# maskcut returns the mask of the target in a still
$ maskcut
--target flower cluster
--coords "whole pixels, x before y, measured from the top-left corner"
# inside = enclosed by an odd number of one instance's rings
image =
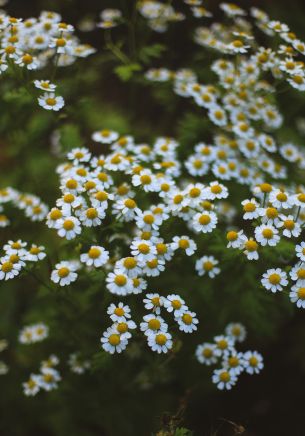
[[[49,210],[48,206],[42,202],[40,198],[35,195],[31,194],[25,193],[20,192],[10,187],[0,189],[0,227],[6,227],[10,224],[10,220],[6,213],[5,209],[12,205],[12,206],[24,211],[25,216],[32,221],[43,221],[46,217]]]
[[[42,341],[48,337],[49,328],[43,323],[37,323],[39,324],[35,324],[24,327],[21,331],[19,335],[19,342],[23,344],[31,344]]]
[[[157,32],[162,33],[166,31],[168,27],[168,22],[174,22],[184,20],[185,18],[184,14],[176,11],[172,5],[153,0],[142,0],[137,3],[137,6],[140,13],[147,21],[148,24],[151,29]]]
[[[59,372],[56,367],[59,363],[59,358],[55,355],[51,355],[47,360],[42,362],[40,366],[40,372],[37,374],[31,374],[28,380],[23,383],[23,391],[26,396],[35,396],[40,390],[49,391],[57,389],[59,380],[61,380],[61,376]]]
[[[46,257],[45,248],[42,246],[38,246],[34,244],[27,250],[27,243],[20,240],[13,241],[9,240],[3,247],[4,252],[4,256],[0,257],[0,280],[7,280],[12,279],[20,274],[20,273],[25,267],[27,262],[38,262]]]
[[[74,34],[74,27],[62,21],[62,17],[58,13],[46,11],[41,12],[38,18],[31,17],[24,20],[7,15],[3,10],[0,14],[0,74],[9,71],[19,79],[25,82],[28,80],[28,72],[44,69],[49,63],[53,64],[53,71],[58,67],[67,66],[75,62],[76,58],[84,58],[95,52],[93,48],[86,44],[80,44],[77,38]],[[49,110],[53,110],[57,111],[64,106],[64,101],[62,97],[54,95],[56,86],[48,80],[34,80],[35,88],[45,92],[38,99],[39,105]],[[54,76],[54,72],[50,72],[50,76]]]
[[[263,368],[263,357],[256,351],[239,352],[236,348],[237,343],[243,342],[246,337],[246,331],[243,325],[239,323],[230,323],[225,330],[225,334],[216,336],[213,343],[204,343],[197,346],[196,353],[197,360],[201,363],[208,366],[220,363],[220,368],[213,371],[212,381],[216,384],[218,389],[223,390],[230,390],[236,383],[240,375],[244,372],[251,375],[259,373]]]
[[[197,329],[198,320],[195,313],[190,311],[186,305],[184,300],[177,294],[170,294],[166,298],[157,293],[146,294],[144,301],[146,309],[151,310],[151,313],[144,316],[143,320],[140,324],[140,329],[146,337],[148,346],[154,351],[158,353],[166,353],[173,348],[173,343],[172,336],[168,331],[168,325],[164,319],[160,315],[162,308],[169,313],[173,313],[174,319],[180,330],[186,333],[191,333]],[[129,339],[132,337],[130,330],[136,329],[136,324],[131,318],[130,307],[121,302],[116,305],[112,303],[108,308],[107,312],[113,322],[112,326],[105,331],[101,339],[103,349],[111,354],[116,352],[120,353],[127,347]]]

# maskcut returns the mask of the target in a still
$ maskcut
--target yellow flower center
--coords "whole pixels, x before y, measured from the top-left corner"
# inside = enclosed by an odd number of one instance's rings
[[[148,326],[150,330],[154,330],[155,331],[160,329],[161,324],[159,320],[155,318],[152,319],[148,321]]]
[[[127,208],[132,209],[134,209],[136,207],[136,203],[135,201],[131,199],[126,199],[128,200],[125,200],[124,204]]]
[[[238,236],[238,233],[235,231],[229,231],[227,234],[227,240],[231,242],[237,240]]]
[[[88,256],[92,259],[96,259],[100,256],[101,252],[100,249],[93,247],[89,249]]]
[[[211,221],[211,219],[209,215],[202,215],[198,218],[200,219],[198,220],[201,225],[206,225],[210,223]]]
[[[193,319],[191,315],[187,314],[183,314],[182,319],[183,322],[188,325],[192,324]]]
[[[230,377],[231,378],[229,373],[228,371],[224,371],[220,373],[219,378],[222,382],[226,383],[230,381]]]
[[[180,239],[179,242],[179,248],[185,249],[189,248],[190,244],[188,240],[186,239]]]
[[[280,283],[281,277],[279,274],[275,273],[273,274],[271,274],[268,279],[271,284],[276,285]]]
[[[47,98],[46,101],[47,105],[50,106],[55,106],[56,104],[56,99],[54,98]]]
[[[110,345],[115,346],[119,345],[121,341],[120,338],[121,337],[117,334],[111,334],[108,339],[108,343],[109,341]]]
[[[161,346],[165,345],[167,340],[166,336],[163,334],[158,334],[157,336],[156,334],[156,339],[155,339],[157,344]]]
[[[89,208],[88,210],[87,208],[86,214],[87,218],[92,220],[96,218],[98,215],[98,213],[96,209],[94,208]]]
[[[114,314],[120,317],[124,316],[124,312],[125,313],[123,308],[119,307],[117,307],[116,309],[115,307]]]
[[[71,220],[65,220],[63,224],[63,228],[68,231],[72,230],[75,226],[73,221]]]
[[[63,267],[58,270],[58,275],[60,278],[64,278],[68,276],[70,272],[69,268],[65,267]]]
[[[149,245],[142,243],[143,244],[139,244],[138,249],[140,253],[144,254],[148,254],[150,252],[150,248]]]
[[[262,235],[265,237],[263,238],[270,239],[273,237],[273,233],[272,229],[266,228],[262,231]]]
[[[123,275],[117,275],[114,280],[116,285],[119,286],[124,286],[126,284],[127,280],[125,276]]]
[[[5,262],[1,265],[1,269],[4,273],[8,273],[8,272],[12,271],[13,267],[13,263],[12,263],[8,261],[6,262]]]
[[[123,264],[126,269],[132,269],[136,267],[137,263],[137,261],[132,257],[128,257],[124,260]]]

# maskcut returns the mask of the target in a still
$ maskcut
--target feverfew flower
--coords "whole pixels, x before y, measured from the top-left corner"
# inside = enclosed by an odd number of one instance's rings
[[[80,259],[81,262],[87,264],[85,265],[90,266],[99,267],[105,265],[109,259],[109,252],[102,247],[100,246],[91,246],[87,253],[81,254]]]
[[[45,93],[43,96],[38,98],[38,102],[40,106],[47,110],[59,111],[59,110],[63,108],[65,103],[63,97],[59,96],[57,96],[53,93]]]
[[[51,275],[51,279],[54,283],[58,283],[60,286],[64,286],[68,285],[73,282],[76,281],[78,275],[75,271],[78,269],[75,263],[67,261],[63,261],[55,265],[55,269],[52,271]]]
[[[234,386],[237,381],[237,377],[236,376],[233,372],[226,368],[221,368],[223,369],[214,370],[212,380],[212,382],[216,384],[218,389],[223,390],[229,390]]]
[[[151,334],[147,336],[148,344],[153,351],[155,351],[160,354],[161,353],[166,353],[171,349],[173,344],[172,340],[172,336],[167,332],[161,332],[159,333]]]
[[[283,287],[287,286],[288,283],[287,276],[286,272],[282,271],[279,267],[275,269],[269,269],[263,274],[261,282],[264,287],[274,293],[278,291],[282,291]]]
[[[257,374],[262,370],[264,366],[262,357],[258,352],[254,351],[248,351],[243,355],[245,371],[249,374]]]
[[[194,312],[186,311],[184,313],[178,316],[175,316],[175,320],[178,324],[179,326],[179,330],[180,330],[186,333],[191,333],[196,330],[197,330],[197,325],[199,322]]]

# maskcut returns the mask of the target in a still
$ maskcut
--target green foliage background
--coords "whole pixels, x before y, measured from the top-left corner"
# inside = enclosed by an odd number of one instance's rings
[[[171,429],[176,436],[188,435],[187,431],[175,429],[181,427],[191,428],[195,435],[233,435],[244,426],[247,435],[283,435],[304,433],[302,422],[304,395],[302,387],[305,371],[305,340],[304,315],[293,307],[285,295],[275,298],[260,290],[259,278],[266,268],[266,264],[286,255],[289,243],[271,251],[258,266],[248,262],[234,251],[223,252],[224,235],[220,232],[204,240],[203,250],[210,249],[221,259],[222,274],[214,280],[198,278],[194,273],[192,262],[184,257],[175,262],[160,279],[150,280],[151,289],[182,290],[192,309],[203,314],[198,332],[184,341],[174,358],[162,357],[141,350],[146,346],[139,337],[122,356],[109,357],[97,349],[104,324],[105,309],[111,300],[98,283],[99,278],[92,276],[89,284],[83,280],[77,288],[52,294],[29,275],[0,285],[0,334],[10,342],[3,358],[10,368],[9,374],[1,378],[0,415],[0,436],[42,436],[148,435]],[[115,34],[130,58],[129,65],[120,64],[105,48],[102,30],[79,35],[98,49],[98,53],[61,71],[58,78],[59,88],[65,96],[68,105],[60,117],[41,110],[24,91],[21,85],[0,79],[0,186],[10,185],[21,191],[35,193],[51,206],[58,195],[55,168],[61,160],[50,148],[50,135],[56,129],[60,131],[63,151],[82,145],[91,147],[91,132],[105,127],[135,136],[137,141],[151,141],[158,135],[174,136],[181,144],[181,159],[187,156],[196,142],[210,138],[201,110],[175,95],[167,84],[152,86],[143,80],[143,72],[150,66],[193,67],[204,82],[210,79],[206,66],[212,59],[190,41],[194,22],[171,24],[169,31],[161,35],[153,34],[144,23],[138,25],[135,51],[129,47],[124,30],[118,28]],[[265,370],[257,377],[243,376],[231,393],[218,392],[210,380],[211,370],[198,364],[194,357],[195,344],[210,340],[232,321],[241,321],[248,329],[247,349],[257,349],[265,356]],[[63,362],[74,349],[80,349],[84,356],[94,357],[92,371],[80,377],[66,371],[59,390],[29,398],[23,397],[21,384],[50,352],[58,354]],[[7,8],[10,15],[26,17],[38,15],[42,8],[61,12],[64,20],[76,24],[85,15],[97,19],[99,11],[107,7],[117,7],[132,15],[133,4],[131,0],[113,1],[39,0],[27,2],[12,0]],[[12,226],[0,232],[1,245],[9,239],[19,238],[46,245],[54,264],[59,251],[62,259],[69,249],[41,224],[26,222],[21,214],[11,209]],[[264,7],[274,19],[284,20],[304,40],[305,5],[301,2],[292,0],[287,11],[287,2],[240,1],[240,5]],[[24,324],[47,319],[52,333],[50,339],[44,343],[27,348],[17,343],[18,332]],[[292,93],[281,97],[280,105],[288,108],[285,135],[300,142],[292,125],[295,117],[304,115],[304,97]],[[231,196],[237,206],[247,190],[237,189]],[[184,229],[169,227],[169,235],[179,234]],[[218,3],[210,1],[205,6],[214,11]]]

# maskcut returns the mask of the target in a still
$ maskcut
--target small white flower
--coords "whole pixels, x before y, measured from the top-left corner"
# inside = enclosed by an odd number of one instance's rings
[[[109,252],[102,247],[100,246],[91,246],[88,252],[83,254],[81,254],[80,259],[81,262],[86,264],[87,266],[91,266],[100,267],[106,264],[109,259]]]
[[[218,359],[218,355],[215,355],[215,351],[216,347],[215,344],[208,343],[204,343],[202,344],[197,346],[195,354],[196,354],[197,360],[201,363],[206,365],[209,366],[216,363]]]
[[[109,130],[108,130],[104,129],[106,130],[97,131],[92,134],[92,139],[96,142],[98,142],[104,144],[109,144],[117,140],[119,136],[120,135],[116,132]]]
[[[300,308],[305,308],[305,289],[304,285],[300,286],[298,285],[294,285],[291,289],[289,296],[292,303],[296,303],[297,307]]]
[[[164,300],[164,306],[167,310],[169,313],[173,312],[174,316],[178,317],[182,315],[189,309],[186,305],[184,300],[178,295],[174,294],[169,294]]]
[[[243,355],[244,360],[244,364],[245,370],[248,374],[257,374],[262,370],[264,366],[263,362],[263,358],[258,352],[254,351],[248,351]]]
[[[165,321],[160,316],[152,314],[148,314],[143,317],[144,322],[140,322],[140,328],[144,333],[147,336],[161,332],[167,332],[168,328],[168,327]]]
[[[220,268],[217,267],[217,266],[219,262],[212,256],[203,256],[203,257],[197,260],[196,263],[195,267],[197,272],[199,276],[202,276],[206,274],[211,278],[213,278],[220,273]]]
[[[171,349],[173,344],[172,340],[172,336],[167,332],[159,332],[161,333],[151,334],[147,336],[148,344],[151,348],[154,352],[155,351],[160,354],[161,353],[166,353]]]
[[[287,286],[288,283],[287,276],[286,272],[282,271],[279,267],[275,269],[269,269],[263,274],[261,282],[264,287],[274,293],[278,291],[282,291],[283,287]]]
[[[120,335],[117,331],[117,330],[112,327],[110,327],[104,332],[102,337],[101,338],[102,348],[107,352],[111,354],[114,354],[115,352],[120,353],[125,350],[128,343],[128,339],[123,335]]]
[[[216,384],[218,389],[223,390],[229,390],[236,384],[237,380],[237,378],[235,374],[231,371],[226,368],[221,368],[223,369],[214,370],[212,378],[212,382]]]
[[[55,265],[55,269],[52,271],[51,275],[51,279],[54,283],[58,283],[60,286],[64,286],[68,285],[73,282],[76,281],[78,275],[75,271],[77,270],[77,266],[72,262],[67,261],[63,261]]]
[[[126,321],[126,319],[131,317],[130,312],[130,307],[121,302],[120,302],[116,305],[111,303],[107,310],[107,314],[109,314],[112,321],[115,322],[121,322]]]
[[[188,311],[185,311],[184,313],[179,316],[175,316],[175,320],[178,324],[179,326],[179,330],[180,330],[186,333],[191,333],[196,330],[197,330],[197,325],[199,322],[197,318],[196,317],[196,313]]]
[[[40,106],[47,110],[59,111],[59,110],[63,108],[65,103],[63,97],[59,96],[55,96],[55,94],[53,93],[45,93],[43,96],[38,98],[38,102]]]
[[[143,300],[145,309],[150,310],[154,310],[152,311],[158,315],[159,313],[160,315],[161,307],[165,306],[164,305],[164,302],[165,298],[156,293],[149,293],[151,294],[146,294],[146,298]]]

